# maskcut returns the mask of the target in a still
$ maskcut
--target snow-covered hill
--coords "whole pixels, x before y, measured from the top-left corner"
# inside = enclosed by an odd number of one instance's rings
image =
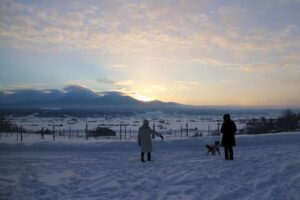
[[[260,199],[296,200],[300,199],[300,133],[282,133],[277,134],[237,136],[237,144],[234,161],[226,161],[223,157],[206,155],[205,144],[220,139],[216,137],[207,137],[182,140],[154,141],[153,162],[140,163],[139,158],[139,150],[136,142],[130,141],[117,141],[113,142],[92,140],[86,141],[82,140],[42,141],[36,138],[31,140],[27,139],[25,144],[20,144],[2,136],[0,140],[0,199],[40,199],[147,199],[151,200],[158,199],[209,199],[223,200],[240,199]]]

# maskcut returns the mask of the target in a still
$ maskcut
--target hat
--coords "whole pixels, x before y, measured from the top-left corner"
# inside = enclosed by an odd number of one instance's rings
[[[149,125],[149,122],[146,118],[143,122],[143,125]]]
[[[225,114],[223,117],[224,120],[226,121],[230,121],[231,119],[230,115],[229,114]]]

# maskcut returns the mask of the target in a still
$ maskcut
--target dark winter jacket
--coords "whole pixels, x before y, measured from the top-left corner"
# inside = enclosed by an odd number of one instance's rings
[[[231,121],[225,121],[222,125],[221,132],[223,133],[222,136],[222,140],[221,145],[224,146],[235,146],[236,144],[235,140],[235,136],[234,135],[237,130],[236,126],[234,122],[230,120]]]

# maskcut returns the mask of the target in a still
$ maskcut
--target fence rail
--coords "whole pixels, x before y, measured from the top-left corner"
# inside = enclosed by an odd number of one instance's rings
[[[72,129],[48,130],[41,132],[40,131],[26,130],[21,128],[17,131],[0,133],[0,141],[2,137],[16,136],[17,140],[22,142],[24,140],[30,135],[40,135],[41,139],[45,139],[45,137],[49,138],[50,137],[54,140],[62,138],[67,138],[72,139],[77,138],[87,140],[91,139],[91,138],[99,140],[137,140],[138,130],[124,130],[120,129],[118,130],[114,130],[117,134],[113,136],[92,135],[88,134],[91,130],[83,129]],[[178,130],[171,130],[157,131],[163,134],[165,140],[174,139],[184,139],[194,137],[200,137],[205,136],[218,135],[218,130],[213,130],[213,131],[209,129],[205,130],[191,129],[184,129],[182,128]]]

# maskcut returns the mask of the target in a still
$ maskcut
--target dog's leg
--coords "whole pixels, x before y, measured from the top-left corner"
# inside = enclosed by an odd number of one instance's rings
[[[221,155],[219,149],[215,150],[218,152],[219,156]]]
[[[211,154],[211,150],[209,150],[208,153],[208,155]]]

